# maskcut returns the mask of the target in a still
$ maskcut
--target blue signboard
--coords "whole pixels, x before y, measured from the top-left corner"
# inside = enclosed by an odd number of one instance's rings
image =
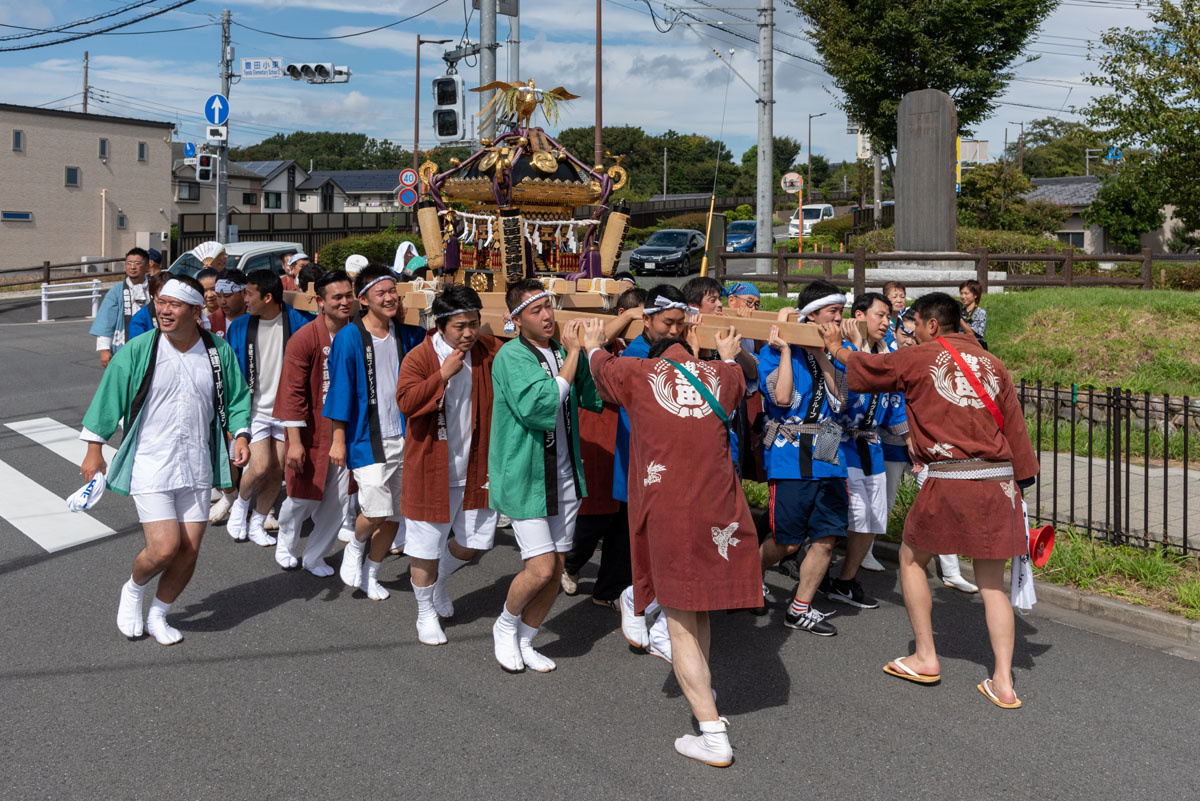
[[[229,101],[222,94],[213,94],[205,101],[204,110],[205,117],[209,124],[215,126],[224,125],[228,118],[229,114]]]
[[[189,142],[184,144],[184,154],[186,158],[192,158],[196,156],[196,147],[194,143]]]

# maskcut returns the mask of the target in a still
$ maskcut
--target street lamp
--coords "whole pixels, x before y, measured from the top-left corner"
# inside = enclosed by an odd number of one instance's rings
[[[807,191],[806,195],[810,203],[812,200],[811,196],[812,188],[811,154],[812,124],[812,120],[826,115],[827,111],[817,114],[808,114],[808,139],[807,144],[808,148],[807,167]]]
[[[416,72],[414,98],[414,131],[413,168],[418,170],[419,166],[418,151],[420,114],[419,109],[419,99],[421,91],[420,76],[420,47],[424,44],[444,44],[450,42],[450,39],[424,39],[418,33],[416,53]]]

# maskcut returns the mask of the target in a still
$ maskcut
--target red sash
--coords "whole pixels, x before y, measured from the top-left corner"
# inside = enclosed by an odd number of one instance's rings
[[[959,367],[966,379],[985,407],[989,411],[1002,433],[1003,432],[1004,422],[1004,417],[995,401],[986,390],[978,377],[965,361],[959,352],[943,337],[938,336],[937,342],[943,346]]]

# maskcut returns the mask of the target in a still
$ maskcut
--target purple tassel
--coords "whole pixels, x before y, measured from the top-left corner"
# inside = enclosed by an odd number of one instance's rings
[[[444,253],[443,274],[452,274],[458,271],[460,264],[460,244],[458,235],[452,235],[448,242]]]

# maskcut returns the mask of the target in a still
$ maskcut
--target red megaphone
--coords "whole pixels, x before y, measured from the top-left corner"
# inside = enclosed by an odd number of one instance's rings
[[[1042,567],[1049,561],[1055,542],[1055,533],[1052,525],[1045,525],[1029,531],[1029,553],[1032,564],[1038,567]]]

